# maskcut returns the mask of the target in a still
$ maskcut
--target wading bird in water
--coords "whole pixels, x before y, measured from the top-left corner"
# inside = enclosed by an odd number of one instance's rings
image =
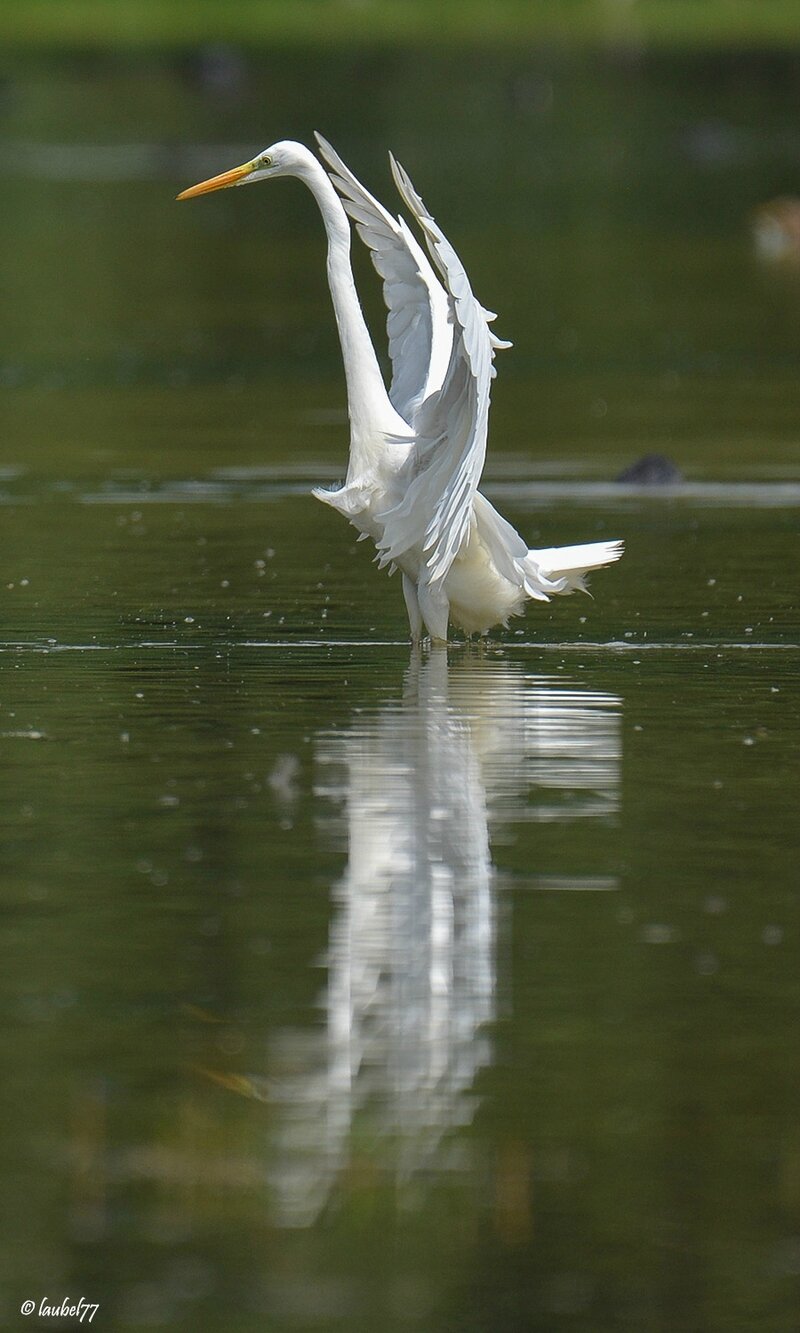
[[[297,177],[311,190],[321,213],[328,241],[327,274],[343,356],[351,434],[348,474],[340,489],[315,489],[314,495],[343,514],[377,548],[379,565],[400,568],[413,641],[427,631],[433,641],[446,641],[450,621],[469,633],[483,632],[523,611],[526,600],[548,601],[551,596],[585,589],[585,574],[619,559],[623,548],[619,540],[533,550],[478,490],[486,449],[491,384],[496,350],[508,346],[488,328],[494,316],[476,300],[461,262],[399,164],[390,157],[396,187],[427,245],[427,256],[404,218],[392,216],[361,184],[322,137],[316,138],[328,172],[303,144],[278,141],[249,162],[183,191],[178,199],[281,176]],[[393,383],[387,393],[356,290],[350,261],[351,217],[383,282]]]

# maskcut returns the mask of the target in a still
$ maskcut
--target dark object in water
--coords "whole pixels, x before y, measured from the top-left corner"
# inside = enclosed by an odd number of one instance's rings
[[[685,479],[679,469],[664,455],[653,453],[644,456],[621,473],[616,479],[618,483],[646,485],[668,485],[680,483]]]

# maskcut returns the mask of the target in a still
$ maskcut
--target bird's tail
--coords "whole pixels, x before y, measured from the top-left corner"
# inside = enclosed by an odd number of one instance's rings
[[[532,550],[528,551],[528,557],[549,580],[562,585],[553,590],[561,594],[567,594],[578,590],[586,592],[585,575],[593,570],[609,565],[619,559],[623,555],[624,544],[620,539],[572,546]]]

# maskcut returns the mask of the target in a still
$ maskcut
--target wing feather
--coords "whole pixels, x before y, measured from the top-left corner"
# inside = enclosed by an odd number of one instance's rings
[[[422,248],[402,218],[395,218],[367,191],[323,137],[317,133],[316,139],[334,185],[362,240],[369,249],[374,267],[383,281],[383,293],[387,311],[387,331],[392,369],[392,381],[389,397],[397,412],[413,426],[419,406],[431,393],[440,388],[446,372],[453,334],[449,321],[447,296]]]
[[[485,460],[491,387],[495,349],[511,345],[497,338],[487,326],[496,317],[476,300],[460,259],[428,211],[403,168],[392,158],[392,170],[400,194],[422,230],[432,259],[444,282],[454,334],[450,358],[441,388],[429,396],[421,406],[415,421],[417,437],[410,465],[414,475],[401,502],[380,516],[385,528],[379,547],[383,564],[399,560],[412,546],[423,549],[429,582],[443,579],[468,537],[473,515],[473,503]]]

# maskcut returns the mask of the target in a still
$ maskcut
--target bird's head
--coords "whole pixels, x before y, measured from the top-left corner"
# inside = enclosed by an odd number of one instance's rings
[[[185,190],[177,196],[178,201],[225,188],[247,184],[280,176],[295,176],[303,178],[313,171],[319,171],[319,164],[313,154],[301,144],[291,141],[280,141],[262,151],[252,160],[204,181]]]

